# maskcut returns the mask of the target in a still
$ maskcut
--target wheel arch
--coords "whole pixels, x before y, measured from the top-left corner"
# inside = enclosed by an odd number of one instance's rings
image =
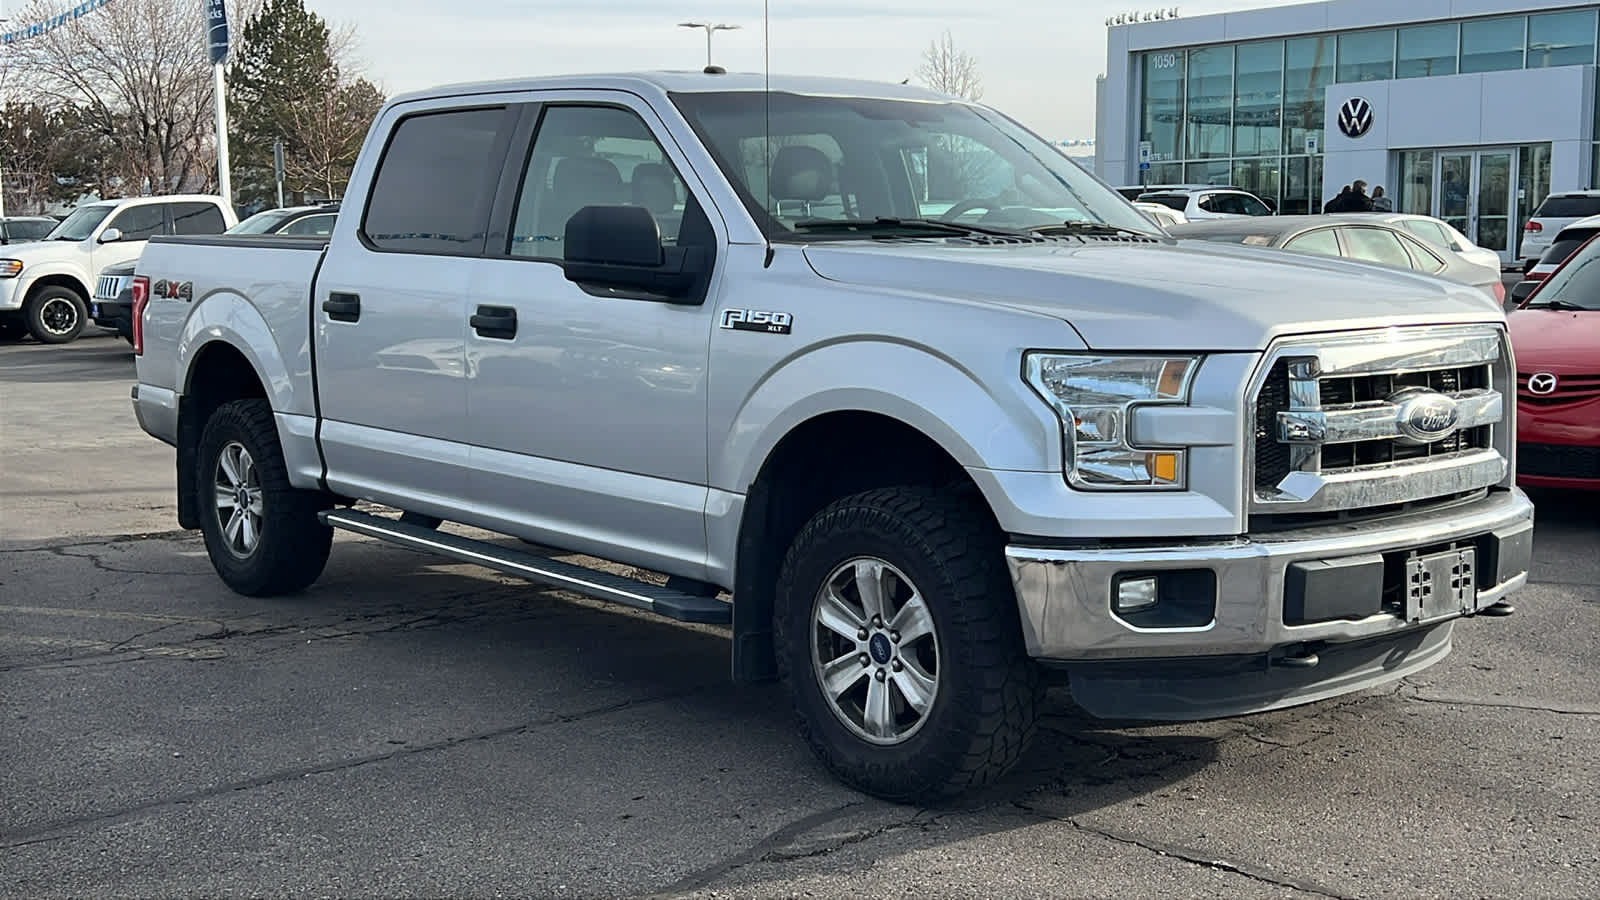
[[[763,460],[746,493],[738,525],[734,580],[733,677],[740,682],[767,680],[776,675],[773,617],[778,573],[790,543],[809,519],[834,500],[869,490],[900,485],[920,485],[967,496],[997,529],[992,508],[955,454],[927,434],[898,417],[872,410],[848,409],[817,414],[801,422],[783,435]]]
[[[195,469],[200,436],[207,422],[220,406],[234,400],[252,398],[270,399],[266,384],[254,364],[241,349],[228,341],[219,339],[206,342],[194,348],[179,391],[177,455],[178,517],[180,527],[191,529],[199,527],[199,497],[195,482]]]

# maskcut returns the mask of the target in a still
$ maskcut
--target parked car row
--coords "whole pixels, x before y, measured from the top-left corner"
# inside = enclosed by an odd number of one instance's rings
[[[26,334],[43,343],[59,344],[75,340],[90,322],[115,329],[131,342],[129,284],[134,266],[150,237],[168,235],[206,235],[237,231],[249,234],[325,236],[330,233],[338,204],[268,210],[240,222],[230,204],[216,195],[172,195],[99,201],[82,204],[60,221],[47,217],[15,217],[0,221],[0,339],[14,339]]]

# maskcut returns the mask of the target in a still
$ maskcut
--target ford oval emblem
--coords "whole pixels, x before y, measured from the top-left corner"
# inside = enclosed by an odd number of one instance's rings
[[[1459,423],[1459,411],[1456,403],[1451,397],[1432,391],[1422,390],[1411,392],[1402,392],[1391,397],[1391,401],[1399,404],[1396,420],[1398,429],[1403,436],[1417,443],[1429,443],[1443,439],[1455,432]]]

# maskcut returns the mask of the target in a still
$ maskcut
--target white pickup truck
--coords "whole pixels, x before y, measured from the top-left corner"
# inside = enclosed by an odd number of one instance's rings
[[[26,332],[43,343],[66,343],[78,338],[90,318],[88,305],[99,273],[106,268],[137,259],[150,238],[161,235],[219,234],[238,222],[234,210],[218,195],[169,195],[95,201],[80,205],[40,241],[0,247],[0,338],[14,338]]]
[[[1040,138],[993,110],[904,87],[804,78],[763,79],[715,72],[532,80],[442,88],[392,99],[372,125],[331,238],[154,238],[135,275],[136,412],[145,431],[176,446],[180,525],[201,530],[214,568],[232,589],[256,596],[303,590],[319,576],[338,528],[683,620],[731,624],[733,677],[786,681],[807,741],[842,780],[879,796],[907,800],[945,795],[998,778],[1029,743],[1045,672],[1064,673],[1076,702],[1098,716],[1173,720],[1235,715],[1317,700],[1403,677],[1443,658],[1458,620],[1504,611],[1530,566],[1533,507],[1514,485],[1514,369],[1503,316],[1467,287],[1387,268],[1258,248],[1177,242]],[[645,582],[574,564],[580,554],[670,576]]]

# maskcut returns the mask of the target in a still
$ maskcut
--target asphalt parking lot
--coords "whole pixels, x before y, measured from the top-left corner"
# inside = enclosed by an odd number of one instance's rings
[[[232,595],[216,580],[197,535],[173,530],[173,451],[138,431],[128,401],[133,358],[118,338],[90,337],[64,347],[0,344],[0,893],[10,896],[313,896],[1538,897],[1591,897],[1600,881],[1600,653],[1600,498],[1541,496],[1532,584],[1515,598],[1518,615],[1462,622],[1448,660],[1397,685],[1295,710],[1203,724],[1122,728],[1084,720],[1055,698],[1039,745],[1010,782],[956,807],[930,810],[882,804],[837,785],[799,742],[778,689],[729,685],[724,632],[673,624],[343,534],[324,578],[303,596],[263,602]]]

